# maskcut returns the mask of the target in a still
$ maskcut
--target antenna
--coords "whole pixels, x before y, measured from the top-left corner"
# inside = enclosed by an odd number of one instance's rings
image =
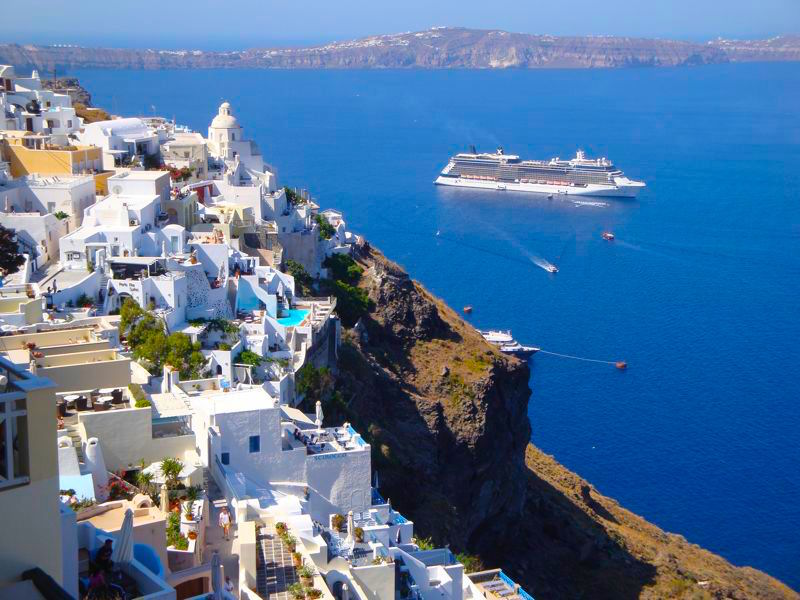
[[[470,153],[473,154],[477,154],[477,151],[475,145],[470,145]]]

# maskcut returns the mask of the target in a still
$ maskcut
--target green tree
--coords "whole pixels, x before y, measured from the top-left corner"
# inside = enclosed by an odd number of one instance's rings
[[[5,227],[0,224],[0,274],[9,275],[16,273],[25,261],[24,256],[18,252],[18,242],[14,230]]]
[[[312,278],[303,266],[303,265],[296,261],[289,258],[286,262],[286,272],[294,278],[296,287],[300,296],[310,296],[312,292],[311,288],[312,282]]]
[[[186,378],[193,379],[199,376],[205,364],[205,359],[200,351],[201,347],[199,343],[193,343],[188,335],[181,333],[174,333],[165,338],[166,353],[162,361],[179,371],[182,378]]]
[[[370,305],[368,296],[366,291],[343,282],[339,281],[333,281],[330,290],[337,300],[336,311],[341,319],[343,325],[347,327],[353,327],[361,316],[367,313]]]
[[[333,279],[352,285],[357,284],[360,279],[363,272],[363,268],[355,262],[351,256],[344,254],[333,254],[325,258],[323,264],[329,271]]]
[[[326,218],[319,214],[315,214],[314,219],[319,227],[319,233],[320,239],[330,239],[336,232],[335,228],[331,225]]]
[[[298,393],[305,396],[307,406],[314,406],[317,400],[325,402],[333,389],[335,379],[330,369],[326,367],[316,368],[308,361],[296,374],[296,388]]]
[[[175,489],[177,486],[181,471],[183,470],[184,465],[182,461],[178,459],[169,457],[162,458],[160,465],[160,469],[162,474],[169,489]]]

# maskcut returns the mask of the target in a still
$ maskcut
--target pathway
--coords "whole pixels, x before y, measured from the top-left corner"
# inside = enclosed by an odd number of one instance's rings
[[[234,589],[238,590],[239,560],[238,555],[233,553],[233,546],[237,533],[237,525],[233,522],[230,532],[230,540],[225,540],[222,530],[218,525],[218,520],[221,509],[227,505],[226,500],[213,478],[209,476],[208,471],[204,471],[205,486],[210,503],[209,521],[205,536],[205,546],[203,558],[204,563],[210,561],[214,551],[218,551],[223,566],[224,576],[230,577],[234,585]]]

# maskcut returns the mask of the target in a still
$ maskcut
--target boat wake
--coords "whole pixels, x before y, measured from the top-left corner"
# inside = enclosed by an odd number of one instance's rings
[[[558,270],[556,266],[540,256],[535,254],[530,251],[514,238],[505,232],[495,227],[489,227],[495,231],[497,235],[507,241],[533,264],[538,267],[550,273],[554,273]]]
[[[577,206],[585,206],[606,207],[610,205],[606,202],[598,201],[591,201],[573,200],[573,204]]]
[[[534,256],[530,256],[528,257],[533,264],[543,269],[548,272],[552,273],[557,271],[557,267],[552,263],[540,257]]]

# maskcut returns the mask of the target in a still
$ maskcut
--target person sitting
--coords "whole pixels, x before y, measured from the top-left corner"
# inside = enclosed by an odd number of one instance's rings
[[[99,568],[108,573],[112,573],[113,563],[111,557],[113,553],[113,541],[110,539],[106,539],[102,547],[97,552],[95,558],[95,562]]]

